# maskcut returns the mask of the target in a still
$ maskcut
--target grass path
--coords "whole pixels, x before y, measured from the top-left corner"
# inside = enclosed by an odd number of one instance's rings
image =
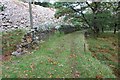
[[[82,32],[76,32],[69,34],[58,37],[57,35],[53,36],[47,41],[41,45],[40,44],[40,49],[29,54],[27,54],[19,58],[12,57],[11,61],[5,62],[3,62],[3,67],[2,65],[3,73],[2,77],[8,77],[12,78],[19,77],[26,78],[24,77],[30,78],[34,78],[32,77],[39,78],[74,78],[72,77],[89,78],[101,77],[110,78],[115,78],[115,76],[116,75],[112,74],[112,71],[107,65],[100,63],[100,61],[92,57],[91,53],[87,50],[88,51],[84,52],[84,45],[85,41]]]

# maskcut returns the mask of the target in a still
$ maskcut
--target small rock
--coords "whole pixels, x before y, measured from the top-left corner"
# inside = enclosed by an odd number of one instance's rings
[[[16,51],[15,51],[11,53],[13,56],[20,56],[21,53],[20,53]]]

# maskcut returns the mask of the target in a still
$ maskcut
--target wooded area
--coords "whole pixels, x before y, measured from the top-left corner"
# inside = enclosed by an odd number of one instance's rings
[[[85,26],[83,27],[91,28],[91,29],[94,33],[94,34],[98,35],[100,32],[104,32],[104,30],[114,30],[114,35],[119,29],[118,30],[119,22],[119,16],[120,2],[94,2],[88,3],[90,2],[63,2],[65,3],[61,2],[58,2],[54,4],[56,6],[54,7],[58,9],[58,10],[55,15],[57,18],[61,16],[64,16],[65,14],[65,20],[69,20],[75,25],[82,27]]]
[[[75,1],[68,2],[60,1],[55,1],[53,2],[49,1],[45,1],[31,0],[31,2],[26,0],[0,0],[0,44],[0,52],[1,50],[0,57],[0,63],[2,66],[0,72],[2,78],[92,78],[101,79],[108,78],[115,79],[120,78],[119,54],[120,44],[119,40],[120,18],[120,1],[116,2],[115,1],[111,2],[107,2],[100,0],[88,0],[83,2]]]

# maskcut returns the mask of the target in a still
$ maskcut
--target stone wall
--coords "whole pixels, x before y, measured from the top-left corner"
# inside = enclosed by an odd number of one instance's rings
[[[37,30],[37,28],[35,28],[25,34],[22,39],[20,44],[16,45],[16,51],[15,51],[10,54],[17,56],[19,56],[28,52],[29,50],[39,48],[40,43],[44,42],[45,40],[49,38],[49,36],[50,36],[55,33],[56,29],[55,28],[51,28],[48,30],[41,30],[43,31]]]

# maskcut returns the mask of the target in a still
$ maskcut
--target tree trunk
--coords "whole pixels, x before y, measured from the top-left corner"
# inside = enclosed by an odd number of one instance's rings
[[[99,28],[97,24],[97,19],[98,7],[99,2],[93,2],[95,5],[93,9],[93,7],[89,7],[92,9],[93,13],[93,19],[92,23],[94,30],[94,35],[97,37],[99,33]],[[88,6],[91,6],[88,4],[87,2]]]
[[[114,30],[114,34],[116,34],[117,28],[117,24],[115,22]]]
[[[119,21],[120,15],[120,0],[118,3],[119,10],[118,8],[118,20],[117,18],[118,22],[118,32],[120,28],[120,19]]]
[[[102,26],[102,32],[104,32],[104,28]]]
[[[31,30],[33,27],[33,20],[32,13],[32,9],[31,2],[29,2],[29,8],[30,20],[30,24]]]
[[[97,37],[99,33],[99,29],[97,25],[97,19],[96,14],[97,13],[93,12],[93,16],[94,14],[93,18],[93,22],[92,25],[93,23],[94,33]]]

